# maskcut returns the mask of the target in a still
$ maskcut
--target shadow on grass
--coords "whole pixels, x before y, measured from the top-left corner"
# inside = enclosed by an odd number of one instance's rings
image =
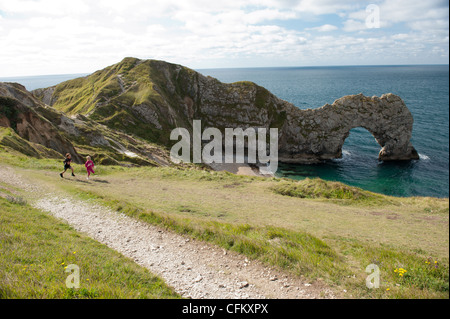
[[[91,181],[99,183],[105,183],[109,184],[109,181],[105,180],[98,180],[96,179]]]

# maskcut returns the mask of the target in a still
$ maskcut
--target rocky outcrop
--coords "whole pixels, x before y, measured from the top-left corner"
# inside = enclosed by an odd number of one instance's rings
[[[286,122],[283,128],[283,136],[280,145],[280,161],[289,162],[298,162],[322,160],[342,157],[342,147],[352,128],[360,127],[365,128],[370,132],[381,147],[379,154],[379,161],[389,161],[419,159],[418,154],[410,142],[413,125],[413,117],[401,98],[392,94],[386,94],[379,97],[368,97],[361,94],[342,97],[331,105],[328,104],[320,108],[311,110],[301,110],[288,114]]]
[[[161,147],[147,142],[122,132],[111,129],[87,118],[80,114],[69,116],[45,104],[30,93],[22,85],[15,83],[0,83],[0,144],[13,149],[28,156],[40,158],[62,158],[68,151],[76,163],[84,163],[85,156],[89,155],[98,164],[109,164],[130,166],[135,165],[168,166],[170,162],[168,151]],[[38,90],[43,93],[49,90]],[[48,91],[54,91],[54,87]]]
[[[36,109],[45,107],[38,101],[22,85],[15,83],[0,83],[0,125],[4,127],[9,127],[13,128],[17,135],[29,142],[41,145],[47,148],[55,151],[60,154],[63,159],[65,153],[71,153],[72,157],[75,162],[81,163],[83,160],[78,154],[70,141],[62,135],[60,133],[57,127],[47,119],[38,113]]]
[[[34,91],[34,95],[39,96],[41,97],[41,101],[46,104],[49,105],[53,105],[52,98],[55,88],[55,86],[52,87],[51,87],[43,89],[37,89]]]
[[[378,159],[385,161],[419,159],[418,154],[410,142],[413,125],[412,115],[401,98],[392,94],[386,94],[380,97],[367,97],[361,94],[346,96],[319,108],[302,110],[289,103],[278,98],[265,89],[251,82],[241,82],[226,84],[182,66],[161,61],[126,58],[122,62],[99,71],[89,76],[65,82],[58,86],[33,92],[37,96],[62,111],[74,114],[83,114],[94,120],[111,128],[119,129],[158,144],[170,146],[169,134],[175,127],[183,127],[192,130],[193,120],[201,120],[204,127],[229,128],[240,128],[259,127],[279,129],[279,162],[308,163],[342,157],[342,147],[352,128],[363,127],[370,132],[381,147]]]

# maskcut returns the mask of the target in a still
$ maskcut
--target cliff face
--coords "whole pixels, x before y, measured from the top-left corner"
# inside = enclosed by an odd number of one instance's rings
[[[410,141],[412,131],[413,117],[400,97],[388,93],[380,97],[367,97],[360,95],[345,96],[332,104],[316,109],[301,110],[289,103],[278,98],[263,88],[251,82],[241,82],[230,84],[224,84],[213,78],[204,76],[185,67],[160,61],[126,58],[122,62],[96,72],[89,76],[65,82],[54,87],[32,92],[42,101],[69,114],[81,114],[112,129],[120,130],[159,144],[170,146],[169,134],[173,128],[180,127],[191,129],[193,120],[201,120],[204,127],[231,128],[265,127],[279,129],[279,160],[286,162],[313,162],[340,157],[342,153],[342,146],[351,129],[357,127],[364,127],[372,134],[381,147],[378,159],[386,161],[418,159],[418,155]]]
[[[25,141],[32,142],[26,146],[30,155],[40,157],[41,152],[43,156],[55,157],[59,155],[62,157],[67,153],[71,153],[74,161],[81,163],[82,159],[76,151],[70,141],[62,135],[54,124],[39,113],[38,109],[45,107],[28,92],[22,85],[15,83],[0,83],[0,126],[13,129],[16,134]],[[10,146],[21,146],[11,144],[12,140],[9,139],[3,142]],[[43,149],[35,145],[42,145],[47,149]],[[54,152],[48,151],[53,150]]]
[[[169,155],[167,151],[162,148],[121,132],[114,131],[79,114],[75,116],[69,116],[46,105],[37,99],[21,85],[16,83],[0,83],[0,144],[20,152],[26,155],[39,158],[43,157],[52,158],[63,158],[66,153],[71,153],[73,160],[77,163],[84,163],[85,156],[90,155],[98,164],[155,165],[170,165]]]

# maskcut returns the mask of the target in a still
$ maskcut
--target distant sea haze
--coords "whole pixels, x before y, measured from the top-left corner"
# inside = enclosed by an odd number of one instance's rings
[[[380,147],[370,133],[361,127],[352,130],[344,145],[342,158],[315,165],[297,165],[279,164],[278,175],[295,179],[319,177],[326,180],[339,181],[375,192],[397,196],[422,196],[449,197],[449,65],[418,65],[416,66],[358,66],[273,68],[207,69],[197,71],[205,75],[209,75],[227,83],[239,81],[252,81],[266,88],[278,97],[290,102],[301,109],[322,107],[326,102],[330,104],[342,96],[361,93],[367,96],[380,96],[385,93],[392,93],[400,96],[405,102],[414,118],[412,143],[421,156],[419,161],[384,163],[377,160]],[[88,74],[73,74],[71,75],[59,75],[7,78],[0,78],[1,82],[17,82],[23,84],[29,90],[51,86],[67,80]]]
[[[40,88],[45,88],[53,86],[62,82],[76,78],[81,77],[88,75],[89,74],[73,74],[51,75],[30,76],[14,77],[0,77],[0,82],[14,82],[19,83],[25,86],[27,90],[31,91]]]

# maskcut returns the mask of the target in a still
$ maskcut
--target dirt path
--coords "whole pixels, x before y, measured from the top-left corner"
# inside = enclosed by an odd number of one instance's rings
[[[272,298],[295,299],[320,298],[334,298],[331,291],[318,283],[311,284],[299,278],[287,275],[254,261],[249,261],[246,257],[209,244],[188,238],[136,220],[88,201],[83,201],[54,193],[50,194],[43,188],[26,180],[12,169],[0,165],[0,181],[25,190],[29,193],[39,194],[39,199],[30,204],[64,220],[77,230],[112,248],[158,275],[184,297],[215,299],[239,299],[248,298],[255,299]]]

